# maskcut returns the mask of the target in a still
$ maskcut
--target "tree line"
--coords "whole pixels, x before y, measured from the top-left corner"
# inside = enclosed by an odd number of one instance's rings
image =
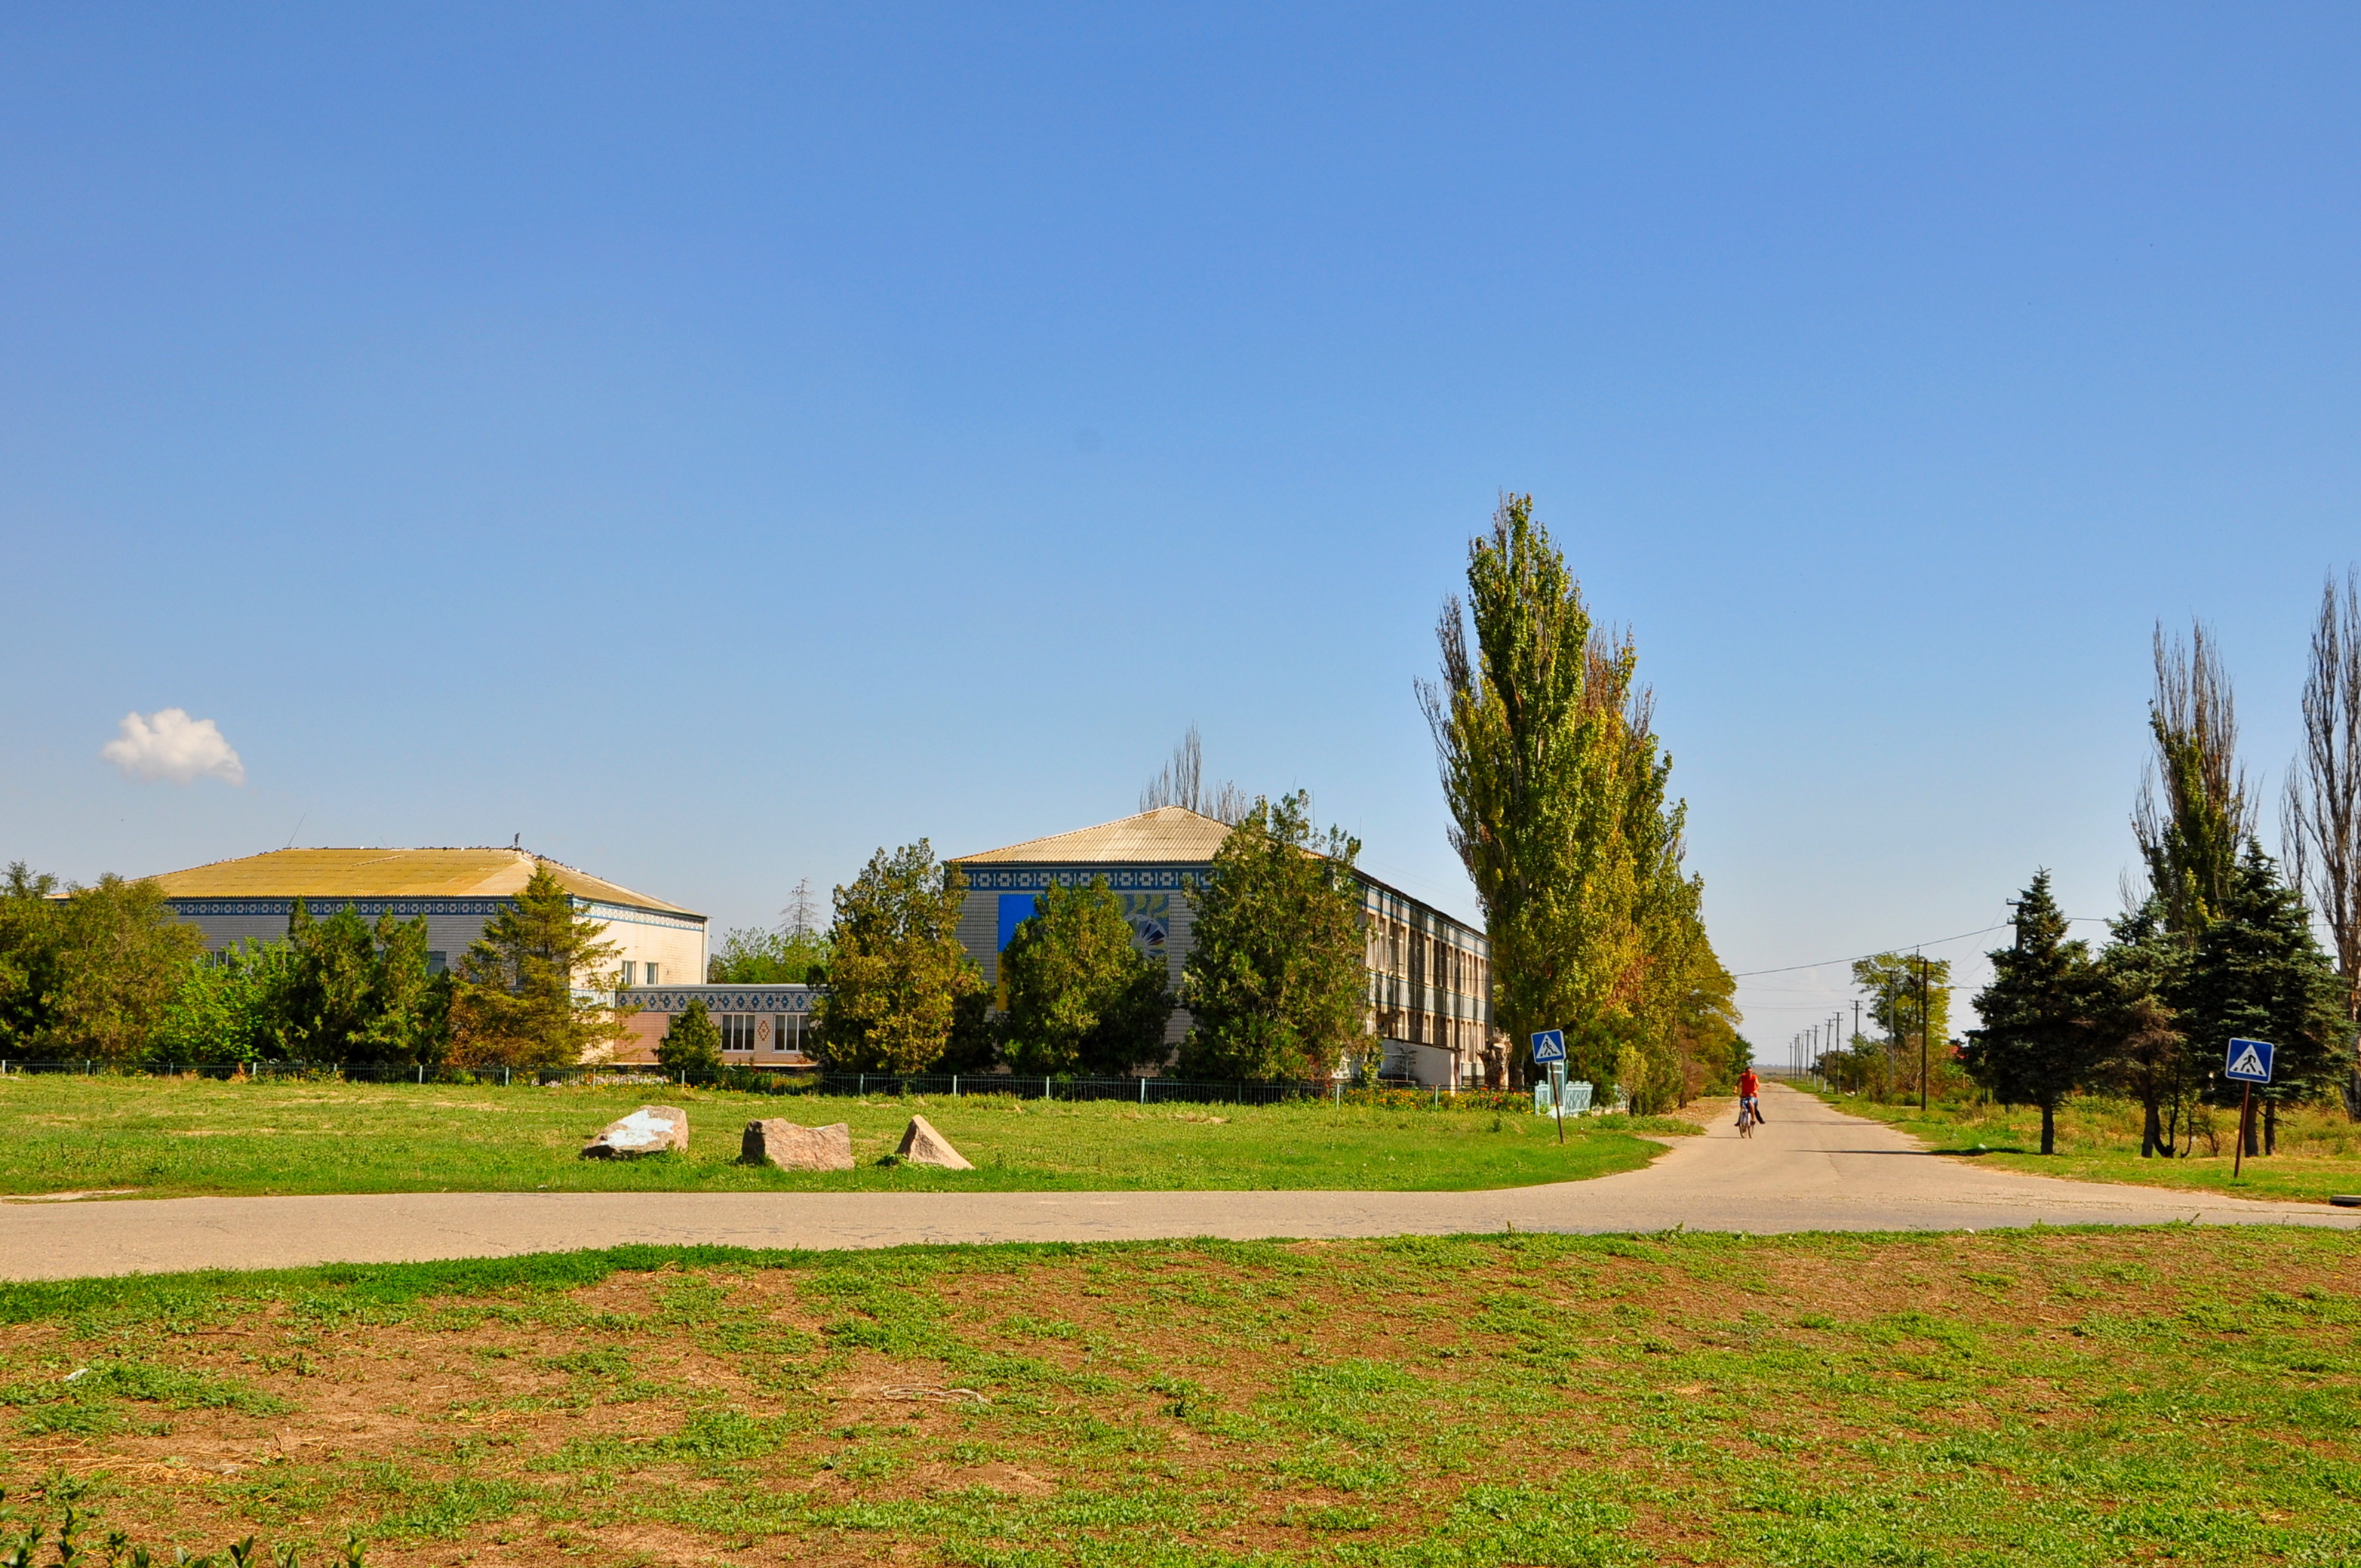
[[[244,942],[207,953],[198,928],[177,919],[157,884],[107,874],[89,887],[69,886],[16,862],[0,883],[0,1056],[203,1066],[280,1060],[346,1069],[568,1067],[623,1036],[626,1010],[608,1000],[615,977],[597,978],[619,953],[546,868],[539,868],[511,905],[489,922],[453,971],[434,972],[429,960],[425,921],[382,915],[372,924],[346,904],[319,919],[296,900],[284,939]]]
[[[1995,974],[1975,1000],[1982,1024],[1961,1052],[1964,1069],[1998,1100],[2041,1109],[2043,1154],[2054,1153],[2056,1109],[2081,1090],[2126,1095],[2142,1106],[2142,1157],[2186,1157],[2202,1107],[2240,1104],[2242,1087],[2222,1074],[2231,1038],[2265,1039],[2277,1047],[2272,1083],[2259,1090],[2261,1116],[2240,1128],[2247,1155],[2272,1152],[2281,1106],[2342,1096],[2347,1113],[2361,1116],[2361,1069],[2354,1054],[2361,985],[2361,576],[2323,592],[2303,703],[2306,751],[2288,778],[2282,806],[2281,860],[2263,850],[2256,804],[2237,759],[2235,702],[2218,650],[2201,624],[2186,642],[2155,635],[2150,764],[2131,819],[2147,884],[2097,951],[2072,938],[2043,871],[2015,901],[2013,944],[1991,955]],[[2316,938],[2315,918],[2329,929],[2333,953]]]
[[[1028,1074],[1097,1076],[1162,1068],[1187,1078],[1294,1080],[1326,1078],[1353,1057],[1369,1055],[1360,892],[1351,872],[1359,843],[1339,830],[1316,835],[1304,793],[1247,805],[1213,858],[1208,876],[1183,888],[1193,913],[1193,944],[1175,987],[1164,959],[1145,951],[1106,878],[1044,889],[1000,956],[996,995],[957,936],[967,884],[958,867],[937,861],[928,841],[876,853],[851,883],[838,888],[814,1032],[829,1063],[842,1069],[904,1073],[1007,1069]],[[1191,1024],[1174,1057],[1165,1038],[1175,1008],[1187,1007]]]

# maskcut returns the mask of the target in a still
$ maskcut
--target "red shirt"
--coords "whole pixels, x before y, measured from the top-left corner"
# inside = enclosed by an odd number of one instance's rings
[[[1759,1097],[1760,1083],[1756,1074],[1750,1069],[1742,1073],[1738,1084],[1739,1092],[1741,1097]]]

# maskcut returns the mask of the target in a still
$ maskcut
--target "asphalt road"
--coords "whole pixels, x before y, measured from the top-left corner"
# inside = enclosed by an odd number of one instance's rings
[[[2361,1230],[2361,1212],[2017,1175],[1933,1156],[1891,1127],[1839,1113],[1809,1095],[1767,1085],[1768,1122],[1746,1141],[1719,1121],[1702,1137],[1683,1139],[1646,1169],[1584,1182],[1476,1192],[1249,1191],[993,1193],[457,1193],[0,1203],[0,1278],[23,1279],[505,1255],[639,1244],[834,1249],[931,1243],[1152,1239],[1209,1235],[1239,1240],[1494,1232],[1625,1233],[1673,1229],[1746,1232],[1953,1230],[2051,1224],[2292,1223]]]

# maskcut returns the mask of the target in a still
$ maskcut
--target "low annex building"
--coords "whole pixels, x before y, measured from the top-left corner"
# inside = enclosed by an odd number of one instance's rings
[[[617,1001],[634,1010],[624,1021],[629,1036],[616,1046],[613,1060],[622,1065],[655,1062],[657,1047],[677,1017],[694,1002],[702,1001],[720,1035],[724,1062],[732,1067],[796,1069],[815,1066],[809,1026],[818,992],[805,984],[740,984],[714,982],[674,985],[643,984],[618,994]]]
[[[225,948],[243,939],[282,940],[297,899],[318,919],[348,906],[372,924],[382,914],[426,919],[431,968],[453,968],[489,920],[513,903],[537,868],[546,868],[572,896],[577,911],[606,925],[605,939],[620,947],[620,981],[626,987],[702,981],[707,970],[707,917],[522,850],[509,848],[351,849],[286,849],[155,876],[175,916],[200,927],[208,950]]]
[[[1166,806],[1102,825],[959,858],[968,885],[959,929],[961,943],[981,966],[987,984],[998,986],[998,957],[1047,885],[1082,885],[1102,875],[1120,900],[1142,950],[1163,958],[1176,989],[1191,943],[1192,919],[1185,888],[1210,877],[1213,859],[1231,830],[1227,824],[1183,807]],[[1483,932],[1355,869],[1362,891],[1370,1029],[1385,1045],[1384,1072],[1449,1089],[1483,1080],[1487,1053],[1504,1046],[1491,1020],[1488,941]],[[1166,1040],[1176,1047],[1189,1025],[1186,1012],[1176,1009]]]

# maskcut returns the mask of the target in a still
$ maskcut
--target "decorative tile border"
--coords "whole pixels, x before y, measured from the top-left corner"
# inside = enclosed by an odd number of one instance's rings
[[[642,1012],[672,1014],[683,1014],[693,1000],[703,1000],[710,1013],[769,1013],[808,1014],[818,992],[810,986],[782,986],[708,984],[690,986],[631,987],[619,993],[619,997]]]
[[[970,892],[1039,892],[1053,883],[1065,887],[1086,886],[1096,878],[1105,878],[1111,891],[1181,891],[1190,880],[1202,883],[1211,877],[1211,864],[1137,867],[1092,865],[1073,866],[962,867]]]
[[[349,907],[367,916],[390,913],[403,918],[425,916],[475,916],[490,917],[511,905],[509,899],[333,898],[302,900],[316,918]],[[297,900],[291,898],[169,898],[166,902],[180,916],[290,916]]]
[[[333,897],[302,899],[309,913],[321,918],[348,906],[367,918],[391,912],[398,919],[423,916],[477,916],[488,919],[513,906],[513,898],[388,898]],[[296,899],[289,898],[167,898],[166,903],[181,918],[291,916]],[[638,924],[694,932],[704,932],[708,923],[703,916],[681,916],[575,898],[574,908],[603,922]]]

